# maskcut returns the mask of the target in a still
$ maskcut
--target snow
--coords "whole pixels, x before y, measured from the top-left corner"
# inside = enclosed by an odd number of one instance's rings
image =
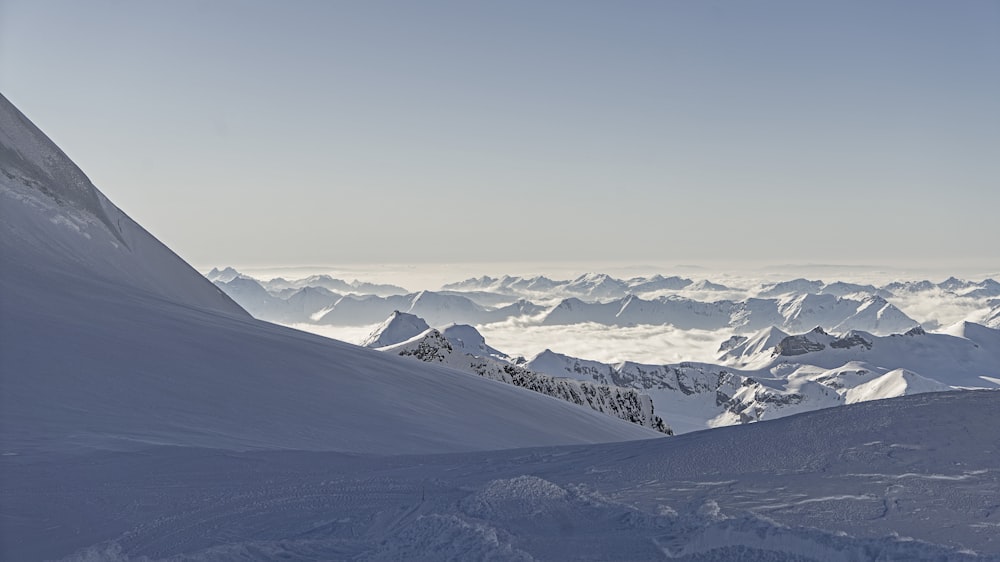
[[[848,404],[863,401],[881,399],[928,392],[942,392],[951,388],[934,380],[925,378],[913,372],[903,369],[896,369],[866,383],[860,385],[847,391],[846,400]]]
[[[454,348],[463,352],[473,355],[488,357],[492,357],[505,360],[509,358],[506,354],[488,345],[481,333],[472,326],[465,324],[451,324],[441,330],[442,335],[449,341]]]
[[[964,388],[998,388],[1000,377],[1000,332],[970,323],[955,328],[964,336],[928,333],[916,327],[905,334],[881,337],[857,330],[838,337],[818,328],[804,334],[788,335],[772,326],[749,337],[729,340],[720,358],[725,364],[687,362],[664,364],[619,363],[615,365],[581,359],[546,350],[525,363],[526,368],[550,375],[633,388],[650,397],[657,413],[679,434],[714,427],[755,422],[844,404],[849,401],[882,399],[917,392],[953,390]],[[910,373],[896,382],[900,368]],[[854,388],[865,383],[872,383],[862,391]]]
[[[0,96],[0,219],[3,226],[3,269],[15,271],[44,269],[47,275],[58,275],[68,269],[82,273],[105,284],[143,293],[150,298],[165,299],[238,317],[247,317],[246,313],[229,298],[105,198],[73,163],[4,98]]]
[[[587,302],[575,297],[565,299],[548,311],[542,321],[543,325],[566,325],[593,322],[615,326],[648,325],[671,325],[679,328],[708,330],[729,329],[744,333],[771,326],[791,331],[823,326],[839,332],[855,329],[861,329],[883,335],[905,331],[919,324],[880,296],[868,296],[860,301],[823,294],[806,293],[786,296],[779,299],[748,299],[736,302],[727,300],[703,302],[676,296],[658,297],[648,301],[632,294],[618,300],[603,302]]]
[[[925,394],[831,409],[764,423],[644,442],[435,455],[376,457],[323,452],[281,451],[220,452],[178,447],[151,447],[131,455],[102,450],[72,457],[0,457],[0,469],[11,486],[4,490],[3,519],[3,552],[6,559],[141,560],[353,559],[358,560],[657,560],[668,558],[695,560],[995,560],[999,559],[1000,476],[995,461],[1000,441],[989,425],[1000,412],[1000,393],[981,391]]]
[[[654,440],[655,432],[566,402],[478,376],[338,342],[250,318],[243,310],[104,198],[69,160],[6,101],[0,97],[0,309],[0,559],[7,560],[501,560],[589,559],[594,560],[805,560],[1000,560],[1000,474],[998,470],[1000,393],[988,391],[934,392],[833,408],[761,423]],[[916,334],[871,340],[870,361],[889,348],[895,358],[923,350],[954,355],[914,357],[941,367],[979,366],[995,354],[989,329],[965,324],[953,334]],[[696,363],[669,368],[675,396],[717,399],[709,384],[736,396],[738,379]],[[575,363],[577,376],[648,380],[644,366]],[[816,367],[780,363],[800,392],[828,388],[813,379]],[[875,393],[919,391],[927,381],[898,370]],[[548,353],[537,359],[557,367],[571,359]],[[833,336],[816,333],[808,337],[832,344]],[[843,354],[863,346],[818,351]],[[915,347],[905,339],[929,338]]]
[[[414,315],[395,311],[384,321],[362,342],[361,346],[372,348],[379,348],[394,345],[408,340],[426,331],[430,328],[423,319]]]

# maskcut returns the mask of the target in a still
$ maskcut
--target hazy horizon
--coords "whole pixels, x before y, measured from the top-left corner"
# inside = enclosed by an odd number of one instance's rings
[[[317,274],[327,274],[340,278],[398,285],[412,291],[440,289],[442,285],[484,275],[495,277],[506,275],[527,277],[541,275],[555,279],[571,279],[587,273],[604,273],[625,278],[660,274],[666,276],[675,275],[695,280],[706,279],[718,282],[752,283],[787,280],[799,277],[814,279],[872,283],[885,283],[897,280],[929,280],[938,282],[952,276],[978,280],[985,278],[1000,278],[1000,266],[988,267],[987,263],[971,266],[942,265],[927,267],[851,264],[789,264],[717,263],[700,266],[692,264],[650,264],[603,261],[552,262],[534,261],[496,261],[492,262],[430,262],[414,263],[386,262],[382,263],[344,262],[334,265],[261,265],[230,263],[191,264],[203,274],[214,268],[232,267],[242,273],[265,279],[279,277],[298,279]]]

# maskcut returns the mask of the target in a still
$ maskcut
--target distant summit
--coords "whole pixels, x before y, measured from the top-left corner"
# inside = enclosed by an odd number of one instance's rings
[[[424,332],[430,328],[424,320],[417,316],[396,310],[371,333],[362,343],[362,347],[379,348],[394,345],[404,342]]]

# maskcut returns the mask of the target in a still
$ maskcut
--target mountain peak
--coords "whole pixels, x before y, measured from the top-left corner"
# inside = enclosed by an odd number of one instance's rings
[[[394,310],[387,319],[377,326],[361,344],[363,347],[378,348],[394,345],[408,340],[428,330],[429,326],[423,319],[415,315]]]

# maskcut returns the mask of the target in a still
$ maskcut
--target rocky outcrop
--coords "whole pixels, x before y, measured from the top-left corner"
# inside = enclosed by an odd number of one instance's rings
[[[381,348],[381,350],[426,362],[439,363],[493,380],[517,386],[592,409],[670,435],[674,433],[663,419],[654,413],[654,407],[651,399],[632,388],[624,388],[612,385],[554,377],[533,371],[527,368],[490,357],[479,356],[458,352],[444,335],[436,329],[429,329],[420,335],[398,345]]]

